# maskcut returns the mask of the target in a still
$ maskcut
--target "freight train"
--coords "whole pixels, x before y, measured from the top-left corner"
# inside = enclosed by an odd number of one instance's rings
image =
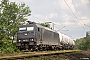
[[[69,37],[68,36],[54,30],[50,29],[46,27],[44,27],[37,23],[33,22],[29,22],[29,23],[25,25],[21,25],[18,30],[17,37],[17,44],[16,44],[19,49],[22,50],[32,50],[30,51],[37,50],[57,50],[57,49],[61,50],[62,48],[62,50],[67,49],[73,49],[75,44],[73,40]]]

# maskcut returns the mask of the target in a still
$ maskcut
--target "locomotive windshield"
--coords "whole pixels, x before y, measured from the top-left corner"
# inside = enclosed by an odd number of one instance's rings
[[[26,27],[21,27],[20,26],[19,31],[26,31]]]
[[[19,31],[33,31],[34,29],[34,27],[21,27],[20,26]]]
[[[27,27],[27,31],[33,31],[34,29],[34,27]]]

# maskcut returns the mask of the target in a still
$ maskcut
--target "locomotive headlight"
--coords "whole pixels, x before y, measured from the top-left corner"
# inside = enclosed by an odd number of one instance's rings
[[[34,39],[31,39],[31,41],[34,41]]]
[[[18,41],[21,42],[21,40]]]
[[[22,40],[25,41],[27,40]]]
[[[27,34],[28,33],[23,34],[26,36]]]

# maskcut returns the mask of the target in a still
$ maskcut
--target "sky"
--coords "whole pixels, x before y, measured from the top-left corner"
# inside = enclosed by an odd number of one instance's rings
[[[67,35],[73,39],[76,39],[81,38],[86,36],[86,31],[90,31],[90,0],[8,0],[11,2],[21,3],[24,2],[27,7],[27,4],[30,8],[31,12],[31,16],[27,17],[29,19],[27,20],[33,21],[38,23],[47,22],[52,22],[51,25],[51,27],[53,22],[54,24],[54,30],[55,30]]]

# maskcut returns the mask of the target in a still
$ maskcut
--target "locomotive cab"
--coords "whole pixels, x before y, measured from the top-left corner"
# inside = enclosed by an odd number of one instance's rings
[[[35,32],[35,24],[28,24],[24,25],[21,25],[18,30],[17,37],[17,47],[22,50],[22,49],[26,50],[27,49],[32,48],[33,45],[36,45]]]

